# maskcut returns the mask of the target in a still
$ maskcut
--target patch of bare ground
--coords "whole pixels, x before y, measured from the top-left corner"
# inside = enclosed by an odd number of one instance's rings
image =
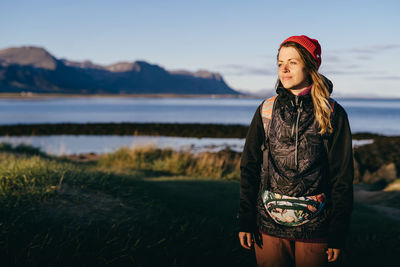
[[[392,190],[393,191],[383,190],[378,190],[374,191],[370,190],[370,186],[366,185],[354,185],[354,201],[366,206],[373,208],[377,212],[385,216],[400,222],[400,191]]]
[[[133,207],[127,207],[120,198],[110,195],[100,191],[87,189],[82,189],[77,186],[72,186],[64,183],[55,191],[57,192],[56,196],[42,203],[42,208],[54,218],[73,218],[73,220],[85,225],[89,225],[94,221],[101,221],[109,219],[110,216],[117,217],[122,208],[131,210]]]
[[[98,160],[104,155],[100,154],[97,154],[93,152],[88,153],[74,154],[61,156],[61,158],[70,159],[68,160],[79,162],[93,162]]]

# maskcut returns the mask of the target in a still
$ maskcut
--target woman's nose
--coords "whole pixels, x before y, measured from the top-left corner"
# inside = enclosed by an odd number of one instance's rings
[[[282,71],[286,73],[287,72],[289,71],[288,64],[283,64],[282,67]]]

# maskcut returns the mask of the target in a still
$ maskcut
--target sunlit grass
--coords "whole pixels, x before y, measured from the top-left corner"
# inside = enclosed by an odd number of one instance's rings
[[[132,148],[123,147],[111,154],[106,154],[98,161],[98,166],[108,169],[110,168],[116,171],[121,172],[128,170],[144,170],[163,173],[173,175],[182,175],[209,178],[239,179],[240,175],[240,154],[227,150],[215,153],[205,152],[194,154],[189,151],[178,151],[171,149],[161,149],[151,145]]]

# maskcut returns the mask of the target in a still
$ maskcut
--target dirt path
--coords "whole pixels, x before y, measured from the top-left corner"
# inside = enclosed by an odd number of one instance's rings
[[[381,214],[397,221],[400,221],[400,191],[387,192],[379,190],[380,191],[372,191],[368,190],[368,186],[360,185],[354,185],[354,201],[372,208]]]

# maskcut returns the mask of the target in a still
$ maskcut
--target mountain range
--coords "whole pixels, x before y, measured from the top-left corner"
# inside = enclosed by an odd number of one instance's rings
[[[202,70],[194,72],[181,70],[169,71],[159,66],[145,61],[121,62],[106,66],[87,61],[78,62],[65,59],[57,59],[42,47],[28,46],[12,47],[0,50],[0,92],[10,92],[19,93],[23,92],[42,93],[81,94],[230,94],[237,95],[242,94],[227,85],[220,74]]]

